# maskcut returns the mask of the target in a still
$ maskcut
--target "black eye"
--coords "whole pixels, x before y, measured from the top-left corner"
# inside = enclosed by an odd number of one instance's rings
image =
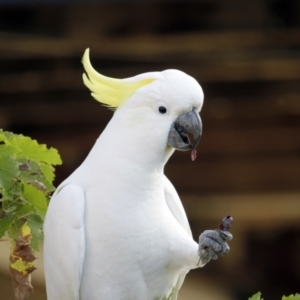
[[[161,114],[165,114],[167,111],[166,107],[162,106],[160,106],[159,109],[158,109]]]

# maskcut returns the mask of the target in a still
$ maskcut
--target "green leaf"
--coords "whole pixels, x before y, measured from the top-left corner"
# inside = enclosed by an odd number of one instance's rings
[[[284,296],[283,295],[282,300],[300,300],[300,294],[296,293],[298,294],[288,296]]]
[[[12,156],[6,154],[2,155],[1,153],[0,158],[0,188],[2,188],[9,189],[13,184],[13,179],[16,178],[19,174],[19,170],[17,162],[16,162]]]
[[[20,234],[20,232],[21,228],[26,221],[26,219],[22,218],[16,218],[16,216],[15,215],[11,215],[13,220],[10,227],[8,231],[8,234],[11,239],[17,238]]]
[[[28,184],[24,183],[23,186],[23,196],[26,201],[34,206],[35,209],[43,216],[45,216],[47,208],[47,201],[46,197],[43,192]]]
[[[55,170],[53,166],[42,163],[40,164],[41,170],[42,172],[48,182],[53,182],[54,178],[55,178],[55,174],[54,172]]]
[[[20,135],[16,135],[10,139],[5,143],[16,148],[21,151],[17,154],[17,157],[32,160],[39,162],[43,162],[54,165],[60,165],[62,162],[57,150],[53,148],[47,149],[46,145],[42,144],[38,144],[36,140],[32,140],[31,138]]]
[[[0,145],[0,150],[1,156],[4,155],[13,155],[18,153],[19,152],[21,151],[12,146],[7,145],[3,144],[5,145]]]
[[[7,131],[2,131],[4,130],[0,129],[0,141],[6,141],[13,137],[15,134],[12,133]]]
[[[7,214],[9,214],[13,212],[17,209],[18,205],[17,207],[16,203],[7,203],[10,205],[6,205],[3,209],[3,211]]]
[[[4,235],[6,231],[10,232],[10,227],[15,224],[18,220],[26,218],[27,216],[31,214],[35,211],[34,207],[30,204],[28,203],[24,205],[19,203],[15,205],[14,204],[14,209],[13,213],[9,214],[8,214],[2,218],[0,218],[0,238]]]
[[[36,251],[40,250],[39,249],[40,244],[43,240],[43,231],[42,233],[43,219],[38,215],[32,215],[27,218],[27,223],[31,230],[32,238],[31,243],[31,247]]]
[[[263,298],[261,298],[261,292],[259,292],[255,294],[250,298],[247,300],[263,300]]]
[[[15,210],[14,215],[14,219],[16,219],[27,218],[28,216],[29,215],[36,212],[36,211],[33,205],[29,203],[24,204],[18,205],[18,208]]]
[[[2,238],[5,234],[7,230],[8,232],[13,221],[13,217],[11,216],[6,216],[2,218],[0,218],[0,238]]]
[[[12,185],[9,189],[5,190],[2,190],[3,200],[2,207],[4,210],[9,206],[10,206],[12,202],[17,201],[15,200],[20,199],[22,192],[22,186],[21,182],[17,181],[14,181]]]
[[[23,163],[21,159],[18,159],[19,164],[19,168],[21,168],[21,170],[19,178],[21,181],[29,184],[40,190],[46,194],[47,194],[55,189],[53,185],[47,180],[42,171],[41,166],[37,163],[33,161],[29,161],[25,160]]]
[[[27,162],[28,168],[23,171],[28,172],[30,172],[30,174],[35,175],[40,175],[42,171],[41,170],[40,163],[36,162],[37,161],[27,160],[27,158],[24,162],[24,159],[19,159],[17,160],[21,162],[19,163],[22,163]]]

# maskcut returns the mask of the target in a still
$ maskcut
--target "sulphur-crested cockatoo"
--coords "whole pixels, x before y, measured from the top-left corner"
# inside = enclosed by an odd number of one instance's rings
[[[84,83],[92,92],[93,97],[104,105],[116,109],[111,120],[80,167],[58,187],[50,202],[44,226],[44,260],[48,300],[151,300],[176,299],[185,276],[189,270],[205,265],[210,259],[216,259],[218,254],[226,254],[229,249],[226,240],[232,239],[230,233],[218,230],[207,230],[200,235],[199,244],[194,241],[184,209],[176,190],[164,174],[164,166],[176,148],[182,150],[194,149],[200,139],[202,127],[199,115],[203,102],[203,92],[196,80],[181,71],[173,70],[147,73],[125,79],[113,79],[97,73],[90,64],[88,48],[83,56],[83,64],[86,72],[83,76]],[[192,137],[192,143],[188,137],[189,133]]]

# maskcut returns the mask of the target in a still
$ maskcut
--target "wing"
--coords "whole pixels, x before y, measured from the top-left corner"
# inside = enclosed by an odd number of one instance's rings
[[[181,201],[174,187],[167,177],[165,176],[164,175],[165,185],[165,198],[168,206],[175,218],[179,223],[186,231],[191,237],[193,235],[192,234],[186,214]]]
[[[50,202],[44,225],[44,262],[46,282],[47,300],[64,300],[68,299],[79,300],[79,293],[85,250],[84,221],[85,197],[84,192],[79,186],[72,184],[68,184],[59,188],[53,196]]]
[[[174,187],[167,177],[165,175],[165,196],[166,202],[170,210],[174,216],[175,218],[179,223],[186,231],[191,237],[193,235],[192,234],[186,214],[181,201]],[[187,273],[187,271],[183,271],[179,276],[178,280],[175,286],[172,291],[172,294],[170,300],[176,300],[178,295],[179,290],[181,287]]]

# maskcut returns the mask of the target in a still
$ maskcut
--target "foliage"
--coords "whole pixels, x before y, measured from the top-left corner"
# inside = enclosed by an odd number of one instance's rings
[[[37,251],[43,239],[42,227],[51,193],[54,189],[53,182],[55,175],[53,166],[61,164],[61,159],[56,149],[52,148],[48,149],[46,145],[38,144],[37,141],[25,136],[6,132],[0,129],[0,240],[6,232],[11,240],[10,261],[10,270],[13,282],[14,290],[16,299],[26,299],[33,290],[30,280],[30,275],[35,269],[33,261],[35,260],[34,251]]]
[[[27,222],[33,233],[31,244],[34,250],[38,250],[40,242],[42,241],[42,233],[41,228],[49,200],[50,193],[54,190],[53,181],[55,176],[53,165],[57,165],[61,164],[61,159],[56,149],[52,148],[48,149],[45,145],[40,145],[36,141],[22,135],[18,135],[0,130],[0,194],[0,238],[7,232],[10,238],[17,238],[21,227]]]
[[[263,300],[263,298],[261,298],[261,292],[259,292],[255,294],[250,298],[247,300]]]
[[[300,294],[294,294],[296,295],[284,296],[283,295],[282,300],[300,300]],[[263,300],[263,298],[261,298],[261,293],[259,292],[257,293],[247,300]]]
[[[284,296],[283,295],[282,300],[300,300],[300,294],[294,294],[296,295]]]

